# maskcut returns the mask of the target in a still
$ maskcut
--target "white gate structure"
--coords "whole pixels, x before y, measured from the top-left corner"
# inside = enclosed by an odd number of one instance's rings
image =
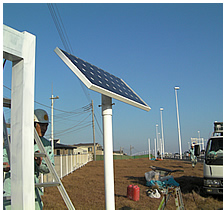
[[[34,102],[35,55],[36,41],[36,37],[28,32],[20,32],[5,25],[3,25],[3,58],[12,62],[11,99],[11,149],[10,156],[11,164],[10,162],[11,174],[11,209],[35,209],[34,179],[33,176],[34,166],[33,162],[34,158],[34,149],[33,145],[34,131],[33,124]]]

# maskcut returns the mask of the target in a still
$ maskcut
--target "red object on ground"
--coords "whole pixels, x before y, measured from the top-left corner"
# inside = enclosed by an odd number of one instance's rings
[[[133,195],[132,200],[136,201],[140,200],[139,199],[140,188],[136,185],[134,186],[133,187]]]
[[[127,197],[132,200],[133,194],[133,186],[135,185],[129,185],[127,188]]]
[[[132,200],[136,201],[140,200],[139,199],[140,188],[136,185],[129,185],[127,189],[127,197]]]

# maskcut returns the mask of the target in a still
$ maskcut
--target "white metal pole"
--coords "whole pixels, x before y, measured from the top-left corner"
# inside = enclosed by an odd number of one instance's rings
[[[149,151],[148,155],[149,153],[149,160],[151,160],[150,145],[150,138],[148,138],[148,143]]]
[[[62,180],[63,174],[62,161],[62,154],[60,154],[60,169],[61,177],[60,177]]]
[[[159,152],[159,144],[158,131],[158,124],[156,124],[156,131],[157,145],[157,149]],[[157,152],[157,151],[156,150],[156,152]]]
[[[162,140],[160,137],[160,143],[161,151],[162,151]],[[163,157],[162,152],[161,153],[161,159],[163,159]]]
[[[102,108],[103,126],[104,156],[104,169],[105,189],[105,204],[106,210],[114,210],[115,208],[114,187],[114,180],[113,159],[113,148],[112,127],[112,98],[109,97],[102,94]]]
[[[182,151],[181,140],[180,127],[179,116],[178,103],[177,94],[177,90],[179,90],[179,87],[175,87],[175,91],[176,101],[177,117],[178,131],[179,143],[179,147],[180,159],[182,159]]]
[[[203,145],[203,141],[202,143],[200,136],[200,131],[198,131],[199,138],[199,142],[198,140],[199,144],[201,144],[202,145],[201,148],[202,150]]]
[[[53,99],[53,95],[52,93],[51,102],[51,137],[52,151],[53,155],[54,153],[54,142],[53,127],[53,101],[54,103]]]
[[[164,156],[164,138],[163,125],[163,120],[162,116],[163,108],[160,108],[161,120],[161,125],[162,139],[162,156]]]
[[[156,142],[156,137],[154,140],[155,152],[155,159],[157,159],[157,155]]]

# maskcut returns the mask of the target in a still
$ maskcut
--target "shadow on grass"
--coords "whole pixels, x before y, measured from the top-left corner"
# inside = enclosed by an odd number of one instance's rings
[[[196,191],[194,192],[201,195],[201,192],[203,195],[203,178],[199,177],[189,176],[182,176],[174,179],[179,183],[181,188],[181,192],[185,194],[188,193],[192,193],[192,191]]]
[[[191,193],[193,193],[193,191],[199,195],[205,198],[210,197],[214,197],[212,198],[216,199],[220,201],[223,201],[223,196],[221,195],[210,195],[206,194],[204,188],[203,190],[203,186],[204,182],[202,177],[186,176],[182,176],[174,179],[179,183],[181,188],[181,192],[184,194]]]
[[[127,206],[125,206],[121,208],[118,209],[121,210],[131,210],[133,209]]]
[[[116,197],[121,197],[128,198],[126,197],[128,196],[124,195],[115,194]]]
[[[146,186],[146,181],[144,176],[142,177],[127,176],[124,177],[126,178],[132,182],[134,184],[136,184]]]

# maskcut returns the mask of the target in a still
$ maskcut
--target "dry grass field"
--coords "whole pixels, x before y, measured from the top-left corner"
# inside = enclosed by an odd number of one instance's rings
[[[215,210],[223,208],[223,202],[222,197],[218,197],[206,196],[203,191],[203,163],[197,163],[196,167],[192,168],[191,163],[188,161],[172,160],[152,161],[145,158],[140,159],[114,160],[115,186],[115,204],[117,210],[126,210],[130,209],[143,210],[151,209],[153,210],[157,209],[162,199],[162,197],[158,199],[148,197],[146,191],[150,188],[146,186],[146,182],[144,176],[145,172],[151,171],[150,166],[156,166],[173,170],[178,169],[184,170],[184,172],[176,172],[172,174],[174,178],[180,185],[185,209],[196,210],[200,209],[207,210]],[[75,171],[62,179],[63,184],[73,203],[75,208],[78,210],[101,210],[105,209],[104,180],[104,161],[94,161],[89,163],[85,166]],[[62,199],[57,187],[45,188],[45,193],[42,198],[45,210],[52,209],[67,209]],[[135,201],[127,199],[127,185],[134,184],[140,186],[140,197],[139,201]],[[173,195],[169,200],[165,209],[175,209],[175,203]]]

